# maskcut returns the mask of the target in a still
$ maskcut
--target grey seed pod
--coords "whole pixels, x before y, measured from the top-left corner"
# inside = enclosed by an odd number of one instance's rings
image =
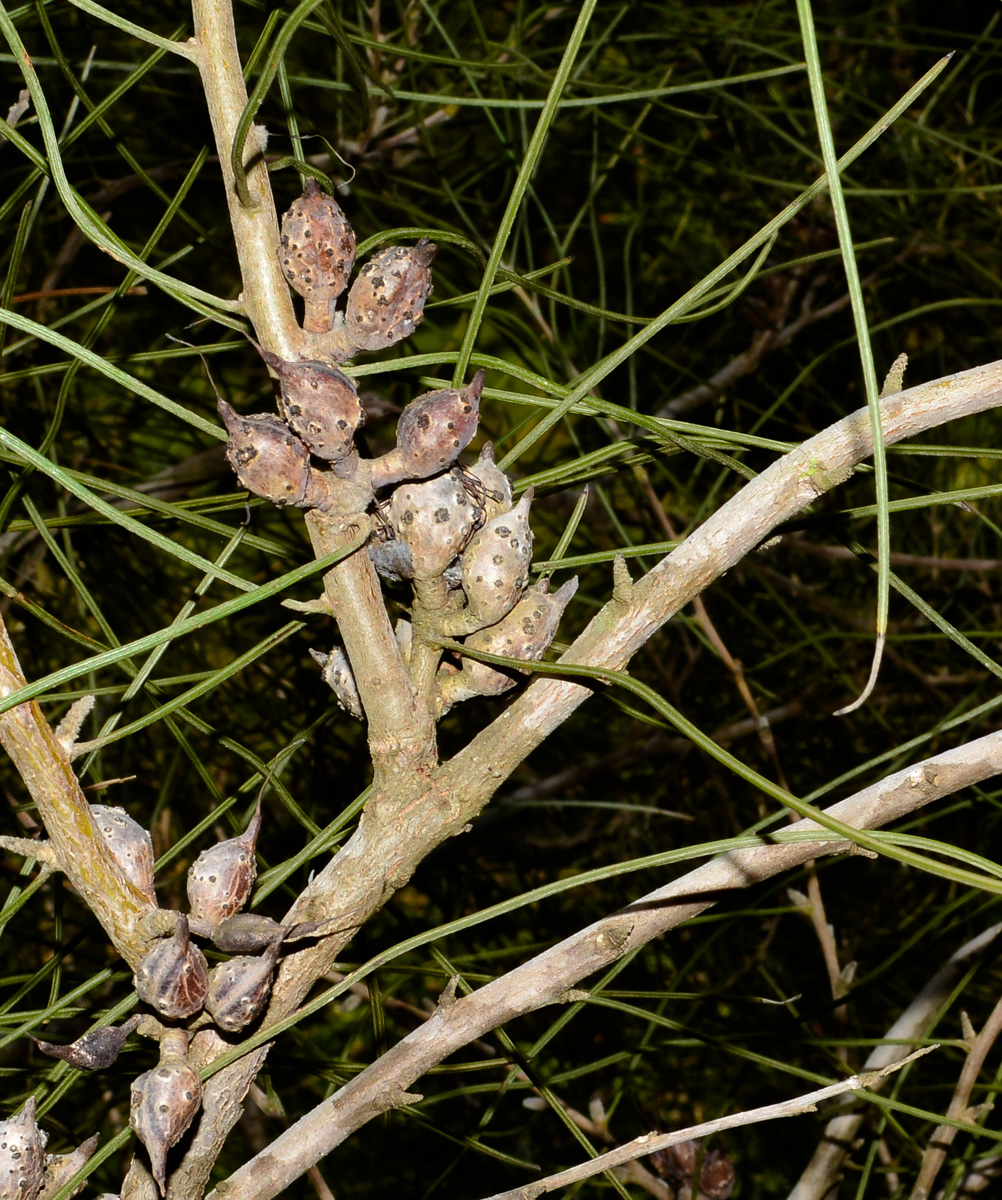
[[[438,578],[462,551],[474,532],[477,515],[473,502],[463,483],[459,471],[444,474],[425,482],[403,484],[394,491],[390,505],[390,516],[397,538],[410,548],[414,578],[424,580]]]
[[[171,938],[161,941],[146,954],[135,974],[134,984],[139,997],[163,1016],[171,1020],[187,1018],[200,1011],[203,1006],[207,992],[207,964],[200,950],[190,942],[190,932],[187,918],[181,914],[178,919],[174,934]]]
[[[475,435],[478,426],[480,401],[486,373],[480,369],[467,387],[434,390],[419,396],[404,408],[397,425],[397,450],[400,460],[401,478],[420,479],[436,474],[450,466]]]
[[[374,540],[368,543],[368,553],[379,575],[391,583],[397,583],[414,577],[414,568],[410,548],[403,542],[397,539],[392,539],[385,541]]]
[[[282,944],[280,940],[274,940],[262,955],[236,957],[214,967],[209,975],[209,991],[206,1006],[218,1028],[233,1034],[248,1025],[261,1013],[270,995],[275,966]]]
[[[496,624],[514,607],[526,586],[531,558],[532,538],[528,517],[533,491],[530,486],[514,509],[490,520],[477,532],[462,555],[462,585],[469,605],[464,615],[467,632]]]
[[[311,648],[309,653],[321,667],[323,680],[333,691],[340,707],[358,720],[364,719],[364,711],[356,681],[345,653],[341,647],[335,646],[328,655]]]
[[[467,474],[476,478],[484,489],[481,503],[484,511],[484,520],[488,521],[510,510],[513,505],[512,485],[508,476],[496,466],[494,445],[490,442],[485,442],[481,448],[477,463],[467,469]]]
[[[304,193],[283,216],[281,225],[280,258],[287,281],[306,301],[304,328],[307,332],[324,333],[331,329],[334,303],[346,286],[355,262],[356,240],[352,228],[337,202],[321,190],[316,180],[309,178]]]
[[[146,899],[155,906],[157,902],[154,889],[154,856],[151,835],[121,808],[91,804],[91,814],[123,874]]]
[[[365,419],[355,383],[340,371],[319,362],[288,362],[269,352],[261,350],[262,357],[275,372],[280,382],[282,414],[287,424],[314,456],[329,461],[339,461],[352,450],[355,432]]]
[[[221,398],[216,406],[230,435],[226,455],[242,487],[267,499],[278,506],[317,507],[326,499],[326,489],[317,474],[311,470],[307,448],[280,418],[268,414],[240,415]]]
[[[157,1067],[139,1076],[132,1084],[130,1123],[150,1155],[153,1176],[162,1196],[166,1193],[166,1161],[168,1151],[179,1142],[199,1111],[201,1100],[201,1086],[198,1073],[188,1065],[186,1054],[186,1036],[183,1031],[172,1031],[180,1035],[179,1040],[166,1035],[161,1042],[160,1062]]]
[[[105,1069],[114,1063],[128,1038],[135,1030],[142,1019],[142,1015],[135,1015],[121,1026],[106,1026],[90,1031],[69,1045],[58,1045],[36,1038],[32,1039],[41,1051],[50,1056],[62,1059],[78,1069],[89,1070]]]
[[[267,948],[277,940],[281,941],[288,932],[289,928],[266,916],[253,913],[238,913],[222,921],[212,930],[211,939],[218,948],[229,953],[249,953],[258,952]]]
[[[37,1200],[48,1200],[69,1181],[94,1153],[100,1140],[99,1135],[95,1134],[70,1153],[46,1156],[43,1184]],[[82,1181],[69,1193],[70,1197],[77,1195],[86,1184]]]
[[[423,318],[424,304],[432,289],[431,263],[438,249],[428,238],[422,238],[412,247],[390,246],[378,252],[363,266],[348,295],[345,316],[345,332],[357,348],[372,351],[383,349],[410,335]]]
[[[241,910],[249,897],[257,871],[255,848],[261,821],[261,810],[259,801],[247,827],[241,835],[218,843],[200,854],[189,870],[187,878],[187,890],[193,922],[212,927]]]
[[[500,623],[471,635],[465,643],[472,649],[531,662],[540,660],[554,638],[563,613],[579,586],[575,576],[550,596],[545,580],[533,586]],[[462,671],[457,674],[441,672],[438,681],[443,713],[459,702],[479,695],[488,696],[500,695],[514,686],[517,681],[509,671],[470,659],[464,659]]]
[[[37,1200],[43,1184],[45,1161],[44,1147],[48,1136],[38,1128],[35,1121],[36,1101],[29,1097],[18,1115],[0,1123],[0,1200]]]

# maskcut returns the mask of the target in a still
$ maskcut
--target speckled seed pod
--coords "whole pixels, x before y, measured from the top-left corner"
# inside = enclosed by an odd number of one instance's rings
[[[484,520],[488,521],[510,510],[513,505],[513,496],[511,482],[508,476],[496,466],[494,446],[492,442],[487,442],[482,446],[477,463],[466,470],[467,475],[474,477],[483,488],[483,494],[480,500],[484,515]]]
[[[202,1009],[207,992],[207,964],[200,950],[190,942],[190,932],[187,918],[181,915],[178,920],[174,935],[160,942],[150,950],[141,962],[134,978],[135,987],[140,999],[149,1004],[162,1016],[170,1020],[179,1020],[193,1015]]]
[[[469,603],[465,614],[467,632],[496,624],[514,607],[526,586],[532,550],[532,533],[527,519],[533,493],[530,486],[515,508],[487,522],[475,535],[462,556],[462,585]]]
[[[414,578],[424,580],[438,578],[462,551],[473,534],[477,513],[472,500],[463,483],[461,474],[457,471],[447,473],[425,482],[402,484],[394,491],[390,506],[390,518],[398,539],[410,548]]]
[[[357,348],[370,351],[382,350],[412,333],[423,317],[424,304],[432,289],[431,263],[438,249],[428,238],[423,238],[413,247],[392,246],[379,251],[362,268],[348,294],[345,316],[345,332]]]
[[[208,996],[206,1006],[218,1028],[229,1033],[236,1032],[250,1024],[262,1011],[270,995],[275,966],[281,947],[281,941],[275,939],[262,955],[236,957],[214,967],[210,974]]]
[[[37,1200],[48,1200],[68,1182],[92,1156],[99,1142],[99,1135],[95,1134],[70,1153],[46,1156],[43,1184]],[[70,1197],[77,1195],[86,1185],[86,1181],[82,1181],[69,1193]]]
[[[101,805],[91,805],[91,814],[122,872],[129,881],[151,904],[156,905],[153,868],[154,860],[152,841],[149,833],[145,830],[121,808]]]
[[[281,409],[287,424],[314,456],[329,461],[339,461],[352,450],[355,431],[363,423],[364,415],[355,384],[339,370],[318,362],[288,362],[267,351],[262,351],[262,356],[278,377],[281,388]]]
[[[552,595],[548,594],[546,581],[542,581],[532,587],[500,623],[471,635],[465,642],[471,649],[531,662],[540,660],[555,636],[562,614],[578,589],[578,580],[574,576]],[[517,681],[510,672],[470,659],[464,659],[461,673],[453,674],[443,671],[439,677],[439,690],[443,712],[461,701],[480,695],[490,696],[499,695],[513,687]]]
[[[356,681],[345,653],[341,647],[335,646],[328,655],[311,648],[309,653],[321,667],[323,679],[334,692],[339,706],[361,721],[365,715]]]
[[[354,265],[356,250],[355,235],[341,208],[332,197],[323,192],[315,179],[309,178],[304,193],[283,216],[281,225],[280,256],[284,273],[291,287],[305,299],[304,330],[315,333],[325,333],[331,329],[335,301],[345,288]]]
[[[255,851],[257,838],[261,823],[261,811],[259,802],[244,833],[234,838],[222,841],[200,854],[189,870],[187,878],[187,889],[192,927],[199,933],[207,931],[241,910],[249,897],[256,875],[257,868]]]
[[[310,466],[308,449],[279,417],[266,414],[240,415],[221,398],[216,406],[230,435],[226,453],[229,462],[243,487],[279,506],[317,507],[326,497],[326,491]]]
[[[36,1038],[32,1039],[41,1051],[50,1056],[62,1059],[78,1069],[89,1070],[105,1069],[114,1063],[131,1033],[135,1030],[142,1019],[141,1015],[136,1015],[121,1026],[107,1026],[96,1029],[67,1045],[58,1045]]]
[[[201,1100],[201,1086],[198,1073],[188,1065],[186,1057],[186,1035],[181,1031],[172,1031],[177,1037],[168,1034],[161,1042],[160,1062],[157,1067],[139,1076],[132,1084],[130,1123],[149,1153],[153,1175],[162,1196],[166,1193],[166,1162],[168,1151],[179,1142],[199,1111]]]
[[[30,1097],[16,1117],[0,1122],[0,1200],[36,1200],[42,1188],[45,1164],[44,1146],[48,1136],[38,1129],[35,1121],[36,1101]]]
[[[397,432],[397,448],[403,473],[402,478],[421,479],[437,473],[450,466],[475,435],[479,418],[479,405],[486,372],[478,371],[469,385],[461,389],[441,389],[423,394],[406,406],[398,421]]]

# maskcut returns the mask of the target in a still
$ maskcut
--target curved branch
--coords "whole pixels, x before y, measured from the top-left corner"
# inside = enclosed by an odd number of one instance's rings
[[[770,835],[771,844],[733,852],[711,861],[582,930],[461,1000],[443,998],[433,1016],[333,1095],[289,1128],[263,1152],[249,1161],[211,1193],[219,1200],[269,1200],[357,1129],[384,1111],[413,1100],[405,1090],[433,1067],[470,1042],[516,1017],[554,1003],[587,1000],[587,993],[573,990],[579,981],[742,890],[822,855],[851,852],[852,845],[844,841],[790,841],[805,832],[822,829],[815,821],[803,820]],[[1002,772],[1002,732],[996,732],[896,773],[825,810],[827,814],[858,829],[876,829],[943,797]]]

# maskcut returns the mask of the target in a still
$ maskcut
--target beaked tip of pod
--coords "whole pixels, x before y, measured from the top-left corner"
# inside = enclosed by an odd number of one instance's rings
[[[232,434],[239,428],[240,422],[239,414],[233,408],[230,404],[221,397],[217,399],[217,409],[228,432]]]
[[[487,441],[481,446],[478,462],[489,462],[494,463],[496,460],[495,448],[493,442]]]
[[[517,509],[522,509],[524,513],[527,513],[528,509],[531,504],[534,497],[534,484],[532,484],[524,492],[516,508]]]
[[[437,254],[438,250],[438,246],[427,237],[422,237],[415,245],[413,249],[413,254],[420,264],[426,266],[430,264]]]
[[[252,850],[256,847],[257,838],[260,830],[262,819],[262,811],[261,800],[259,796],[256,804],[254,812],[246,828],[240,838],[241,841],[246,843],[250,846]]]
[[[303,196],[311,198],[321,194],[321,188],[319,182],[313,175],[308,177],[304,186],[304,191]]]
[[[553,599],[558,601],[565,605],[574,597],[578,588],[579,580],[576,575],[563,584],[553,595]]]
[[[486,380],[486,371],[480,368],[474,375],[471,382],[466,390],[468,395],[474,399],[479,400]]]
[[[177,945],[182,953],[186,952],[190,944],[190,930],[188,918],[185,914],[179,914],[172,939]]]
[[[325,668],[330,656],[329,654],[310,647],[309,652],[312,658],[317,662],[321,669]]]

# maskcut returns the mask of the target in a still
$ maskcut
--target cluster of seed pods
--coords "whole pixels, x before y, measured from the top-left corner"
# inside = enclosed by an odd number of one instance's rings
[[[152,1008],[161,1024],[160,1063],[133,1081],[130,1123],[148,1152],[153,1175],[162,1195],[167,1191],[167,1156],[196,1118],[201,1102],[199,1075],[187,1063],[189,1030],[183,1024],[195,1017],[228,1034],[237,1033],[257,1019],[268,1000],[280,950],[285,940],[313,936],[323,928],[313,923],[286,927],[262,915],[242,913],[256,877],[256,842],[262,819],[258,804],[245,831],[202,852],[189,869],[187,885],[190,914],[172,914],[173,932],[156,940],[137,967],[133,981],[140,1000]],[[52,1193],[83,1164],[80,1147],[72,1171],[65,1170],[69,1156],[44,1157],[44,1136],[36,1128],[32,1101],[17,1118],[0,1124],[0,1200],[34,1200],[47,1194],[48,1180],[59,1178]],[[93,821],[124,876],[148,902],[151,915],[157,915],[153,876],[153,849],[150,835],[122,809],[91,805]],[[97,1028],[67,1046],[35,1039],[40,1050],[85,1071],[108,1068],[143,1018],[138,1014],[122,1025]],[[231,957],[210,969],[192,935],[207,938]]]

